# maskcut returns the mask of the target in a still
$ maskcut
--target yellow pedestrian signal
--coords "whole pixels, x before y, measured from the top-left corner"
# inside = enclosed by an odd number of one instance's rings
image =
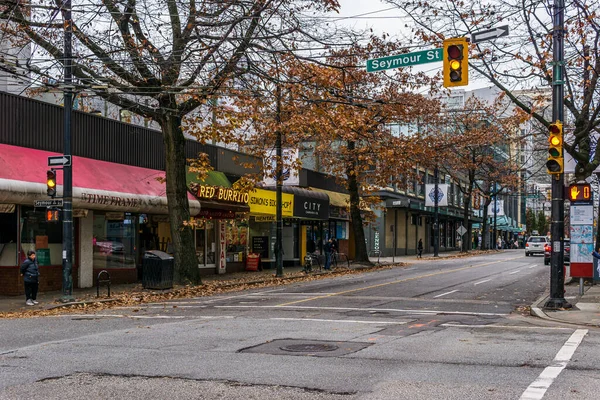
[[[468,42],[466,38],[455,38],[443,40],[443,75],[444,87],[451,87],[468,85]]]
[[[557,175],[558,174],[562,174],[564,169],[563,146],[563,125],[559,120],[549,125],[549,132],[548,143],[549,141],[548,156],[546,165],[549,174]]]

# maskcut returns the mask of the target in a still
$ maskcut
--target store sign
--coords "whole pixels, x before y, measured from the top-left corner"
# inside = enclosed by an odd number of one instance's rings
[[[257,214],[276,215],[277,202],[276,199],[276,192],[262,189],[256,189],[249,193],[248,205],[249,205],[251,214]],[[282,215],[288,217],[292,217],[294,208],[294,197],[292,194],[282,193]]]
[[[218,274],[224,274],[226,270],[226,223],[221,221],[218,225],[219,225],[219,261]]]
[[[254,218],[255,222],[260,223],[266,222],[268,223],[272,222],[276,222],[276,216],[255,216]]]
[[[347,208],[345,207],[341,207],[331,206],[330,209],[330,218],[345,219],[349,219],[349,212]]]
[[[238,191],[231,188],[227,188],[214,186],[204,185],[198,185],[196,192],[196,197],[202,199],[202,198],[206,199],[236,203],[247,204],[249,199],[249,194]]]
[[[209,209],[201,209],[199,213],[194,217],[200,219],[200,218],[217,219],[236,219],[236,213],[232,211],[223,210]]]
[[[108,195],[95,194],[91,194],[83,192],[81,195],[82,202],[90,204],[95,204],[115,206],[130,207],[141,207],[141,200],[137,198],[129,197],[124,197]]]
[[[294,217],[301,218],[306,218],[323,220],[327,220],[329,217],[329,199],[322,199],[306,197],[301,195],[295,194],[294,201]]]

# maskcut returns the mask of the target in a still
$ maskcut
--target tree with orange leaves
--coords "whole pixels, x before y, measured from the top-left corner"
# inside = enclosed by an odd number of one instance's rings
[[[474,190],[485,197],[484,222],[483,228],[485,232],[487,206],[495,196],[519,189],[522,182],[520,174],[521,168],[517,161],[516,153],[520,149],[523,139],[518,136],[519,126],[528,118],[525,114],[514,108],[508,109],[505,101],[500,97],[490,104],[471,96],[465,102],[464,107],[453,109],[445,108],[437,123],[440,128],[433,137],[426,138],[431,146],[436,149],[435,156],[423,162],[431,168],[437,166],[442,173],[449,176],[454,181],[463,199],[463,226],[468,230],[462,241],[462,251],[469,251],[471,239],[469,221]]]
[[[398,45],[373,36],[367,45],[355,45],[343,50],[331,51],[322,63],[301,63],[291,60],[282,64],[279,75],[283,70],[288,78],[286,85],[278,87],[279,97],[258,96],[241,107],[252,110],[253,128],[256,134],[251,141],[263,148],[273,147],[274,139],[271,133],[281,129],[284,133],[284,146],[301,147],[314,160],[320,171],[333,175],[349,192],[349,206],[355,243],[355,260],[369,263],[365,239],[364,228],[365,217],[361,211],[361,203],[374,204],[380,202],[379,198],[371,196],[376,190],[393,185],[405,186],[416,162],[423,157],[427,157],[427,149],[412,135],[393,135],[390,129],[390,124],[408,125],[415,120],[426,120],[431,113],[439,112],[439,103],[411,91],[429,83],[428,78],[422,74],[412,74],[408,71],[397,70],[390,74],[382,73],[367,73],[365,69],[366,60],[375,56],[401,51]],[[280,104],[277,114],[268,104]]]
[[[85,91],[119,107],[152,120],[161,127],[165,146],[166,189],[175,262],[175,280],[182,283],[200,283],[200,277],[192,229],[184,223],[190,219],[186,173],[184,118],[227,90],[232,81],[246,74],[264,74],[269,67],[264,60],[266,54],[282,52],[292,54],[298,43],[323,39],[322,44],[335,44],[320,36],[327,34],[324,25],[309,15],[313,12],[338,10],[338,0],[257,0],[235,1],[193,0],[118,1],[82,2],[42,0],[33,3],[28,1],[2,0],[0,4],[0,32],[8,45],[7,59],[1,56],[0,67],[21,79],[34,81],[61,81],[61,68],[56,68],[57,64],[72,65],[73,81],[68,90]],[[18,69],[5,67],[5,62],[20,63],[11,56],[33,45],[37,53],[35,62],[25,61]],[[74,56],[69,59],[63,50],[63,32],[67,27],[72,32]],[[196,117],[189,125],[200,123]],[[201,131],[197,136],[206,137]]]

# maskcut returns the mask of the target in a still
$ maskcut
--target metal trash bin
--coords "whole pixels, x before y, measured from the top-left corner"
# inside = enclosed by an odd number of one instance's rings
[[[162,251],[154,250],[144,252],[144,255],[142,265],[142,284],[144,289],[157,289],[161,290],[165,289],[169,289],[173,287],[174,266],[174,258],[170,255]]]

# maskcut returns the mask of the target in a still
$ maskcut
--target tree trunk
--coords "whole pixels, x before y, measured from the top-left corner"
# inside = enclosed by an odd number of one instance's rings
[[[189,225],[184,225],[184,222],[189,221],[190,217],[186,176],[185,140],[182,130],[180,117],[170,115],[161,123],[165,147],[166,173],[166,186],[171,233],[175,262],[175,271],[174,280],[179,283],[186,284],[201,284],[197,258],[195,253],[193,231]]]
[[[346,172],[348,179],[348,187],[350,198],[350,212],[354,235],[355,243],[355,261],[370,263],[367,250],[364,231],[363,221],[360,210],[359,185],[358,185],[356,160],[353,158],[347,163]],[[348,153],[352,155],[356,144],[352,141],[348,141],[347,146],[349,151]]]

